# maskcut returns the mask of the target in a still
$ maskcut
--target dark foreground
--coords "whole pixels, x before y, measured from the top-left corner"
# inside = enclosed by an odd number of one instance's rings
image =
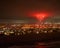
[[[45,43],[43,42],[39,42],[34,45],[19,45],[21,44],[9,46],[2,46],[4,47],[1,46],[0,48],[60,48],[60,41],[56,41],[56,42]]]
[[[4,35],[0,35],[0,48],[60,48],[60,33],[45,33],[37,34],[31,33],[33,34],[20,35],[18,36],[14,35],[8,36]]]

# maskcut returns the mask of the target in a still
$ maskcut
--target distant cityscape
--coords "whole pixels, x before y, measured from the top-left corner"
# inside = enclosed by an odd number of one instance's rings
[[[0,35],[8,35],[6,36],[13,35],[24,35],[33,33],[36,34],[46,33],[44,34],[49,33],[60,32],[60,24],[25,24],[21,23],[23,24],[0,24]]]

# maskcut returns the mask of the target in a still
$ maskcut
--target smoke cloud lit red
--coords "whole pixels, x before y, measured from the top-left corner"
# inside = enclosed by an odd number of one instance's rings
[[[51,13],[47,12],[38,12],[34,11],[36,12],[28,12],[28,15],[26,16],[33,18],[34,18],[39,21],[42,21],[46,19],[52,15]]]

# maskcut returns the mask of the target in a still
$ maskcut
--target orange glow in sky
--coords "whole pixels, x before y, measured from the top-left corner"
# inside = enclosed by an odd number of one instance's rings
[[[41,20],[41,21],[48,17],[48,15],[41,13],[36,13],[38,14],[34,14],[34,16],[37,20]]]
[[[53,14],[47,11],[39,11],[41,12],[36,11],[32,12],[34,11],[29,11],[28,13],[27,11],[27,16],[31,18],[33,18],[39,21],[43,21],[48,18],[52,16],[53,16]]]

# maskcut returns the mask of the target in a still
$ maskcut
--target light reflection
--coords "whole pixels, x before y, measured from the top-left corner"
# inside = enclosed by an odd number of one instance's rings
[[[45,46],[38,46],[35,48],[48,48]]]
[[[36,48],[48,48],[48,45],[47,47],[45,43],[37,43]]]

